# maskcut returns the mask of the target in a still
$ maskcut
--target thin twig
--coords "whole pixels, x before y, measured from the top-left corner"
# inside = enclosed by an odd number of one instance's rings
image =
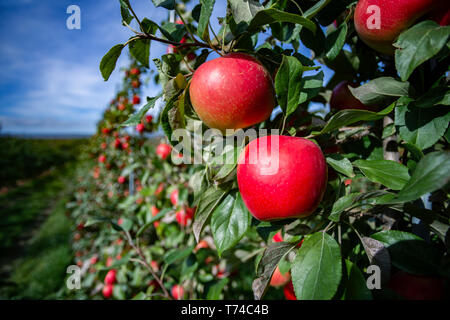
[[[166,298],[171,299],[172,299],[166,288],[164,286],[162,282],[156,274],[151,266],[147,263],[146,258],[142,251],[141,251],[140,247],[137,247],[134,243],[129,232],[128,231],[124,231],[127,238],[127,240],[131,247],[137,252],[141,259],[135,259],[133,258],[129,260],[134,261],[140,263],[146,267],[147,269],[158,283],[159,285],[162,289],[164,293]]]

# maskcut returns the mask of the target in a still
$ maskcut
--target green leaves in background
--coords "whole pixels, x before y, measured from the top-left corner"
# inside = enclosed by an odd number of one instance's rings
[[[313,135],[319,135],[333,131],[337,129],[354,123],[360,121],[368,121],[377,120],[382,118],[390,113],[394,108],[396,104],[391,104],[390,106],[379,112],[374,112],[363,110],[356,110],[350,109],[346,110],[342,110],[333,115],[322,130],[318,132],[312,132]]]
[[[142,118],[147,112],[150,109],[154,107],[158,99],[162,97],[162,93],[161,93],[156,96],[151,98],[147,97],[147,104],[146,104],[136,113],[132,115],[123,123],[119,126],[135,126],[141,122]]]
[[[125,46],[123,44],[119,44],[114,46],[105,54],[100,63],[100,70],[103,78],[106,82],[108,80],[112,72],[115,68],[117,61],[121,54],[122,50]]]
[[[162,24],[159,28],[161,32],[167,39],[171,41],[180,42],[183,37],[185,36],[186,32],[186,27],[184,24],[180,24],[169,22],[165,22],[167,23]]]
[[[278,100],[278,102],[286,117],[296,110],[299,104],[300,92],[302,84],[301,80],[303,72],[303,66],[297,58],[283,55],[283,59],[275,78],[275,88]]]
[[[348,29],[347,25],[345,22],[342,24],[335,30],[328,35],[326,39],[325,46],[326,57],[331,60],[334,60],[342,49],[345,43],[346,38]]]
[[[310,100],[318,95],[321,90],[323,86],[323,79],[324,75],[322,71],[320,71],[320,72],[314,75],[310,76],[304,76],[301,81],[301,86],[299,99],[298,104],[301,104],[305,102]],[[305,70],[306,68],[307,67],[302,68]]]
[[[162,7],[169,10],[174,10],[175,8],[175,0],[152,0],[153,4],[157,7]]]
[[[311,21],[299,15],[294,14],[281,11],[273,8],[267,9],[258,11],[249,24],[248,31],[252,32],[258,29],[258,28],[267,24],[270,24],[278,22],[285,22],[297,24],[302,26],[306,28],[314,33],[316,30],[316,25]]]
[[[306,238],[298,251],[295,259],[292,264],[291,272],[295,293],[298,300],[320,300],[331,299],[336,292],[342,277],[342,265],[340,248],[336,241],[329,235],[323,232],[318,232]]]
[[[338,222],[340,219],[341,213],[352,206],[354,203],[355,198],[360,194],[356,193],[351,193],[340,198],[333,204],[331,212],[328,218],[332,221]]]
[[[236,192],[229,193],[217,207],[213,212],[211,218],[211,229],[216,247],[220,256],[226,250],[231,248],[236,245],[245,234],[250,226],[251,216],[245,205],[239,192],[235,191]]]
[[[370,106],[381,106],[383,107],[392,102],[396,98],[404,96],[410,96],[413,90],[411,86],[408,82],[402,82],[395,79],[391,77],[381,77],[370,81],[356,88],[348,87],[353,95],[364,104]]]
[[[396,202],[403,202],[412,201],[427,193],[437,190],[445,186],[450,180],[450,151],[438,151],[427,154],[423,157],[417,165],[410,180],[405,185],[403,189],[399,192],[397,198],[393,200]]]
[[[395,62],[397,70],[402,80],[407,80],[415,69],[424,62],[439,53],[446,44],[450,35],[450,26],[439,26],[436,22],[430,21],[424,21],[415,25],[401,34],[398,39],[394,44],[395,47],[400,48],[395,51]]]
[[[399,190],[403,188],[410,178],[407,167],[397,162],[389,160],[358,160],[353,162],[353,165],[360,169],[363,174],[370,180],[374,182],[379,183],[391,189],[395,190]]]
[[[205,40],[209,40],[208,37],[209,34],[208,29],[209,20],[211,16],[215,2],[215,0],[200,0],[201,8],[198,24],[197,33],[201,39]]]

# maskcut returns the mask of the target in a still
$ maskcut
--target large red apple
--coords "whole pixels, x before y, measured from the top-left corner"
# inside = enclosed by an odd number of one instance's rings
[[[333,89],[332,94],[330,100],[330,108],[336,110],[353,109],[368,110],[372,110],[372,107],[366,106],[355,97],[353,95],[348,87],[349,85],[352,87],[356,87],[356,85],[347,81],[342,81]]]
[[[444,291],[443,280],[439,278],[435,277],[413,275],[402,271],[400,271],[393,275],[388,285],[388,287],[397,293],[404,298],[408,300],[439,300],[444,298]]]
[[[448,0],[360,0],[356,7],[354,15],[354,22],[355,28],[360,38],[369,46],[382,53],[391,55],[395,53],[392,44],[398,37],[401,33],[412,25],[421,17]]]
[[[279,287],[285,285],[291,278],[289,271],[283,275],[280,271],[279,267],[277,266],[274,272],[270,281],[270,285],[274,287]]]
[[[272,135],[258,138],[250,142],[244,149],[239,157],[237,169],[237,177],[239,189],[243,200],[252,215],[257,219],[264,221],[292,218],[302,218],[311,215],[318,206],[326,189],[327,179],[327,165],[321,149],[313,142],[304,138]]]
[[[250,55],[241,53],[232,53],[209,61],[201,65],[194,73],[189,90],[192,104],[199,117],[207,126],[221,130],[245,128],[263,121],[269,117],[275,105],[274,89],[271,75],[259,61]]]

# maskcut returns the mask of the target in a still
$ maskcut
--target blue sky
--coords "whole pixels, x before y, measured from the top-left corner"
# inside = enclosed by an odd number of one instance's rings
[[[99,72],[98,65],[102,57],[113,45],[125,42],[133,33],[121,24],[119,0],[0,0],[0,43],[0,122],[2,126],[1,133],[28,134],[40,133],[89,134],[94,133],[96,124],[121,81],[122,74],[117,69],[128,64],[126,53],[118,61],[118,67],[109,80],[104,82]],[[162,8],[155,8],[150,0],[132,0],[133,7],[140,18],[147,17],[156,22],[167,19],[168,11]],[[81,8],[81,30],[67,30],[65,21],[69,16],[66,12],[67,7],[74,4]],[[163,55],[167,49],[165,45],[154,42],[151,48],[151,59]],[[217,0],[213,13],[214,17],[225,15],[226,0]],[[160,90],[150,81],[143,88],[143,95],[153,96]],[[213,19],[213,26],[217,26],[217,19]]]

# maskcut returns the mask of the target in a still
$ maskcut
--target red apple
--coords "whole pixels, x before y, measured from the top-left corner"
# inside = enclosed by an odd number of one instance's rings
[[[318,206],[326,189],[327,179],[327,165],[321,149],[313,142],[304,138],[285,136],[272,136],[261,137],[250,142],[240,154],[237,169],[237,180],[242,199],[253,216],[257,219],[265,221],[293,218],[303,218],[311,215]]]
[[[139,80],[133,80],[131,84],[133,88],[137,88],[140,87],[141,84]]]
[[[126,108],[124,104],[119,104],[117,108],[118,108],[118,110],[122,111]]]
[[[108,299],[111,298],[111,297],[113,293],[113,287],[115,287],[111,284],[108,284],[103,287],[102,293],[104,297],[104,298]]]
[[[277,266],[274,272],[270,281],[270,285],[274,287],[277,287],[284,286],[291,278],[289,271],[283,275],[280,271],[278,266]]]
[[[209,248],[209,245],[207,241],[203,240],[199,241],[194,250],[194,251],[198,251],[200,249],[205,248],[205,249]]]
[[[157,261],[153,260],[150,263],[150,265],[154,272],[158,272],[159,270],[159,266]]]
[[[181,285],[175,284],[171,289],[171,293],[174,299],[178,300],[182,300],[184,296],[184,289]]]
[[[153,117],[150,115],[146,115],[146,122],[148,123],[152,122]]]
[[[104,163],[106,160],[106,156],[104,155],[100,155],[98,159],[98,160],[100,163]]]
[[[204,63],[195,71],[189,89],[191,102],[196,112],[203,122],[210,127],[225,131],[225,129],[236,129],[248,127],[266,120],[270,115],[275,105],[274,88],[271,75],[259,61],[250,55],[241,53],[230,53],[225,56],[214,59]]]
[[[188,225],[188,223],[192,220],[194,216],[195,210],[194,208],[185,208],[187,209],[182,209],[176,212],[176,219],[179,224],[184,227]]]
[[[97,256],[93,256],[92,258],[91,256],[90,263],[92,265],[93,265],[97,263],[98,261],[98,257]]]
[[[156,216],[160,211],[156,206],[152,206],[151,209],[152,216]],[[159,221],[156,221],[153,223],[155,227],[158,227],[160,223]]]
[[[145,128],[145,126],[141,123],[140,123],[136,126],[136,130],[141,134],[144,132]]]
[[[113,262],[113,258],[112,257],[108,257],[106,261],[106,267],[110,267],[111,266]]]
[[[140,70],[137,68],[133,68],[130,70],[130,74],[134,75],[138,75],[140,74]]]
[[[109,284],[111,285],[115,283],[116,281],[116,270],[114,269],[110,269],[112,270],[109,270],[105,277],[104,282],[105,284]]]
[[[276,242],[281,242],[283,241],[283,237],[282,236],[281,231],[278,231],[273,237],[273,241]]]
[[[135,105],[140,103],[140,101],[141,101],[139,96],[135,95],[134,97],[133,95],[133,104]]]
[[[178,189],[174,189],[171,193],[170,196],[170,200],[173,206],[177,206],[178,202],[178,193],[179,195]]]
[[[365,105],[356,98],[352,94],[347,85],[353,86],[351,87],[356,87],[356,85],[347,81],[342,81],[334,88],[330,100],[330,108],[336,110],[352,109],[369,110],[372,108]]]
[[[155,196],[159,196],[164,190],[164,183],[160,183],[155,191]]]
[[[289,300],[297,300],[293,286],[292,280],[284,286],[283,291],[286,299]]]
[[[440,300],[444,298],[444,287],[442,278],[415,275],[407,273],[403,271],[400,271],[391,277],[388,287],[407,300]]]
[[[411,26],[421,17],[448,0],[360,0],[356,7],[354,15],[354,22],[355,28],[360,38],[370,47],[382,53],[391,55],[394,54],[394,48],[392,44],[402,32]]]
[[[156,154],[163,160],[164,160],[170,155],[172,148],[170,145],[163,143],[162,143],[158,145],[156,149]]]

